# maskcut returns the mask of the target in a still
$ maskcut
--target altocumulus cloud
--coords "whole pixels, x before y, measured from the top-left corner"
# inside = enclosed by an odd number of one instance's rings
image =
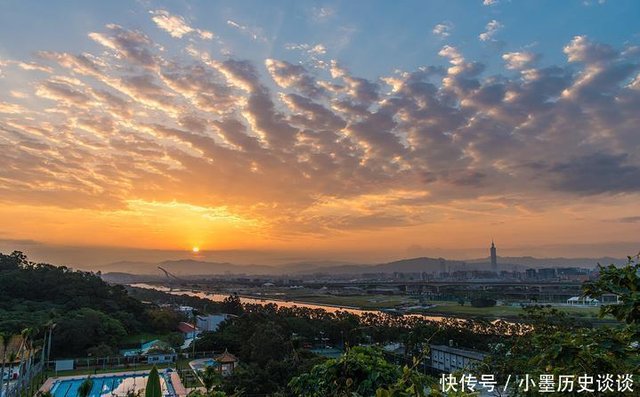
[[[4,201],[81,208],[121,208],[132,199],[182,202],[208,206],[228,205],[237,213],[268,217],[277,225],[302,232],[342,229],[394,227],[432,220],[431,206],[490,197],[492,201],[522,207],[541,197],[568,197],[639,192],[640,188],[640,159],[637,151],[640,99],[637,51],[594,42],[579,35],[565,46],[566,64],[537,67],[538,53],[512,52],[501,55],[507,69],[503,74],[484,76],[485,64],[468,59],[454,46],[446,46],[439,52],[447,66],[434,65],[373,79],[361,78],[335,60],[327,60],[325,69],[309,70],[303,65],[271,58],[256,64],[246,60],[217,57],[189,46],[180,56],[170,56],[144,32],[112,24],[88,36],[101,47],[94,53],[40,52],[35,62],[2,61],[3,75],[20,74],[32,80],[33,90],[22,97],[7,97],[0,102],[0,146],[4,155],[0,171],[0,193]],[[158,9],[150,16],[170,41],[189,37],[191,42],[214,37],[211,32],[191,27],[186,19]],[[491,20],[480,40],[491,40],[501,25]],[[257,40],[263,36],[231,20],[229,24]],[[434,33],[445,37],[451,28],[444,25],[434,28]],[[299,47],[325,56],[324,46]]]

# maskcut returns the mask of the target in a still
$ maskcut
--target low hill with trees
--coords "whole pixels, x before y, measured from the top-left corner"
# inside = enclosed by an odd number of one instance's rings
[[[9,255],[0,254],[0,334],[19,334],[28,328],[33,335],[42,335],[47,328],[55,324],[55,342],[53,346],[53,355],[61,357],[84,355],[88,349],[100,347],[102,352],[115,351],[126,335],[142,332],[172,332],[181,317],[175,312],[144,303],[130,296],[123,286],[106,284],[98,274],[73,270],[66,267],[30,262],[24,254],[16,251]]]

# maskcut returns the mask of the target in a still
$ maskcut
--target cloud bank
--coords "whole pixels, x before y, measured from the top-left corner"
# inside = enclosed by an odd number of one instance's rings
[[[505,72],[486,76],[484,63],[469,60],[454,46],[445,46],[439,51],[445,65],[431,65],[374,79],[362,78],[330,58],[315,71],[302,64],[269,58],[262,64],[234,58],[218,58],[204,51],[189,51],[173,57],[143,32],[112,24],[87,36],[99,46],[98,51],[83,53],[41,51],[33,63],[3,62],[3,74],[27,73],[33,81],[32,90],[0,101],[0,147],[4,155],[0,171],[0,195],[4,202],[72,208],[122,209],[135,200],[150,202],[180,202],[208,208],[224,207],[230,215],[260,220],[279,232],[293,234],[320,234],[332,231],[410,226],[444,219],[445,208],[474,213],[509,207],[519,211],[534,211],[574,197],[635,194],[640,190],[640,158],[637,149],[640,142],[640,85],[638,51],[632,48],[615,48],[578,35],[564,46],[567,63],[537,67],[540,55],[524,52],[503,53]],[[173,39],[210,40],[214,33],[190,27],[185,19],[160,10],[151,12],[153,21]],[[325,46],[301,44],[290,47],[325,57]],[[490,41],[502,25],[493,19],[479,39]],[[230,20],[227,24],[259,41],[262,34]],[[451,27],[436,25],[433,33],[446,38]],[[321,9],[317,17],[328,18],[333,14]]]

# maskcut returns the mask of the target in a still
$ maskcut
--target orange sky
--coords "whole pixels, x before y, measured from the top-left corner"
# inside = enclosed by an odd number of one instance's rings
[[[438,63],[366,78],[351,70],[324,45],[285,45],[307,52],[299,59],[279,59],[272,53],[248,60],[234,56],[226,41],[210,31],[189,27],[189,19],[163,10],[150,10],[145,30],[111,23],[86,29],[82,48],[37,48],[29,58],[9,58],[0,51],[0,249],[22,249],[42,260],[103,263],[137,253],[168,252],[187,255],[197,246],[203,259],[220,251],[272,252],[269,262],[286,256],[371,261],[418,255],[464,258],[483,256],[492,237],[504,255],[623,256],[635,254],[640,228],[640,167],[638,127],[640,123],[640,79],[636,47],[615,46],[576,35],[560,49],[567,59],[558,65],[540,65],[539,55],[524,51],[494,54],[501,65],[483,73],[488,66],[465,55],[459,47],[443,43],[433,55]],[[269,46],[271,41],[253,34],[254,45]]]

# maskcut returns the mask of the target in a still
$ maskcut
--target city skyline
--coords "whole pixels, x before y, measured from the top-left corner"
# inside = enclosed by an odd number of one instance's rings
[[[640,3],[628,1],[513,2],[480,0],[473,2],[412,2],[402,7],[386,2],[131,2],[43,4],[13,1],[0,5],[0,194],[0,251],[20,249],[37,259],[68,264],[187,257],[244,262],[298,260],[337,260],[371,262],[417,256],[463,259],[487,256],[487,242],[494,238],[505,256],[623,257],[637,253],[640,228],[640,134],[640,33],[633,17],[640,12]]]

